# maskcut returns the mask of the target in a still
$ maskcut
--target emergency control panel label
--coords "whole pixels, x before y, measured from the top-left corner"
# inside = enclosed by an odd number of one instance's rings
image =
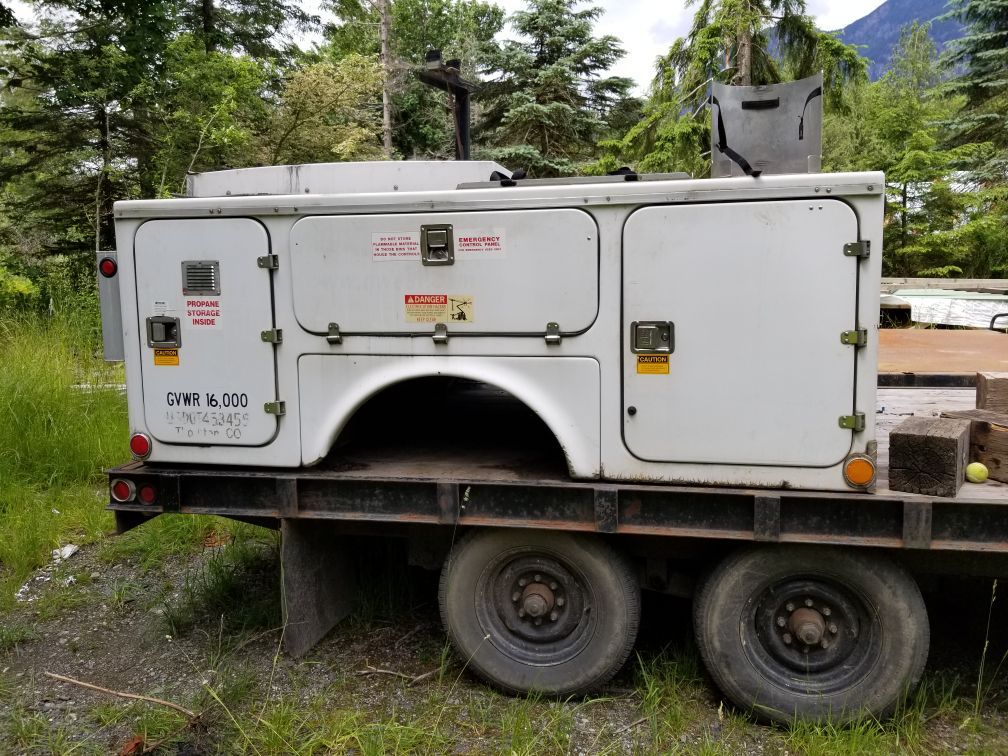
[[[409,323],[474,323],[474,297],[469,295],[431,294],[405,294],[404,299],[404,311],[405,321]]]
[[[505,237],[503,229],[480,229],[475,230],[456,230],[455,253],[456,258],[484,259],[493,258],[503,258],[505,254]]]
[[[670,372],[670,360],[669,355],[637,355],[637,373],[644,375],[668,375]]]

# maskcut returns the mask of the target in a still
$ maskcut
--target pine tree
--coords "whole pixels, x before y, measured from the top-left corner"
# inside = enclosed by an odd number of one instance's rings
[[[963,72],[947,86],[947,92],[964,96],[964,104],[951,124],[951,142],[956,145],[977,144],[987,145],[989,149],[976,151],[975,158],[968,166],[983,183],[1005,183],[1008,177],[1008,0],[954,0],[952,15],[958,16],[967,28],[965,36],[951,45],[946,64]]]
[[[593,28],[602,11],[596,7],[577,9],[582,0],[529,0],[529,10],[514,13],[510,22],[522,39],[506,41],[491,61],[488,71],[490,78],[481,91],[483,114],[477,134],[490,146],[490,156],[511,167],[525,169],[534,176],[568,175],[593,156],[597,140],[605,136],[610,117],[623,117],[632,82],[627,78],[603,75],[625,54],[618,40],[610,35],[593,37]]]

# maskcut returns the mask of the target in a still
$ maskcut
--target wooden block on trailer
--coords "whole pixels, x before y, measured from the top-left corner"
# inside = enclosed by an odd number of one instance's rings
[[[966,420],[942,418],[909,417],[890,433],[889,460],[889,485],[892,490],[942,497],[954,497],[963,483],[969,450],[970,422]]]
[[[970,461],[982,462],[988,469],[990,479],[1008,483],[1008,413],[996,412],[984,409],[947,412],[941,416],[963,419],[972,421],[970,455]]]
[[[978,373],[976,378],[977,382],[976,408],[997,412],[1008,413],[1008,373],[1000,372],[996,373]]]

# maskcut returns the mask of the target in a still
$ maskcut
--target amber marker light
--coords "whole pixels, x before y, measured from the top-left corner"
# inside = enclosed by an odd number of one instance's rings
[[[847,483],[853,487],[860,488],[867,488],[874,482],[876,474],[876,469],[874,461],[869,457],[860,455],[856,455],[848,458],[844,466],[844,476]]]

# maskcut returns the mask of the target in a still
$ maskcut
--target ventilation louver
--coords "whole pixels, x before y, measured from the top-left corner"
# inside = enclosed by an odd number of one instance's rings
[[[182,261],[183,294],[187,296],[193,295],[220,296],[220,270],[218,261],[204,260]]]

